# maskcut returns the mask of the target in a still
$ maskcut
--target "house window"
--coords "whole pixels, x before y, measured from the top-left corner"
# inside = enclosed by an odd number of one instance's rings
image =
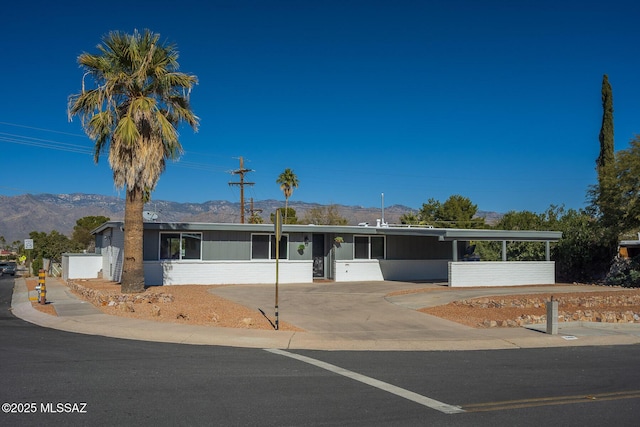
[[[354,259],[385,259],[385,243],[384,236],[354,236]]]
[[[276,240],[275,235],[259,234],[254,234],[251,236],[252,240],[252,259],[276,259]],[[280,240],[279,251],[279,259],[288,259],[288,236],[282,235]]]
[[[160,259],[164,260],[168,259],[179,260],[197,260],[201,259],[201,251],[202,233],[160,233]]]

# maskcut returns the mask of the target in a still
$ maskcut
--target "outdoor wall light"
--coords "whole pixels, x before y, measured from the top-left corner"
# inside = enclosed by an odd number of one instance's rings
[[[307,236],[304,237],[304,242],[305,246],[308,246],[309,242],[309,237]]]

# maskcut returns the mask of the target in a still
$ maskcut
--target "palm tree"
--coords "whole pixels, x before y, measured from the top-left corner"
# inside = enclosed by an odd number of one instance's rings
[[[177,160],[183,149],[178,139],[177,125],[186,121],[196,132],[199,119],[191,110],[188,96],[192,87],[197,83],[197,76],[178,72],[178,51],[173,44],[159,43],[159,35],[147,30],[140,33],[136,30],[132,35],[119,32],[111,32],[103,37],[98,54],[82,53],[78,58],[78,62],[85,72],[82,82],[82,91],[69,97],[68,112],[70,121],[73,116],[80,116],[85,133],[95,142],[94,160],[97,164],[101,154],[108,152],[108,160],[113,173],[114,184],[119,188],[125,188],[124,253],[121,288],[124,293],[142,292],[144,288],[143,249],[143,211],[144,203],[154,189],[165,166],[166,159]],[[85,89],[86,77],[92,77],[95,88]]]
[[[293,189],[298,187],[299,181],[295,173],[290,168],[286,168],[278,177],[276,183],[280,184],[280,188],[283,192],[285,197],[285,213],[284,224],[288,223],[287,222],[288,200],[291,196],[293,192]]]

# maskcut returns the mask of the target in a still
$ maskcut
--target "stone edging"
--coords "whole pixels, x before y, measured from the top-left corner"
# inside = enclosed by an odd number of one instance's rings
[[[71,290],[85,300],[96,306],[116,306],[125,311],[134,311],[133,306],[135,304],[150,303],[154,304],[161,303],[170,303],[174,301],[174,295],[163,292],[147,292],[139,294],[132,294],[112,293],[94,289],[85,286],[72,280],[68,280],[67,285]]]
[[[597,296],[592,295],[588,296],[570,297],[558,296],[553,299],[558,301],[558,322],[576,322],[574,321],[605,323],[640,323],[640,313],[625,309],[610,310],[598,308],[607,306],[624,307],[635,307],[640,306],[640,295],[615,295]],[[518,298],[496,298],[482,297],[473,299],[467,299],[453,302],[454,305],[478,308],[545,308],[548,299],[540,297]],[[523,314],[517,318],[500,321],[485,319],[480,325],[486,327],[520,327],[526,325],[546,323],[546,315],[537,315]],[[564,304],[584,308],[571,311],[560,310]]]

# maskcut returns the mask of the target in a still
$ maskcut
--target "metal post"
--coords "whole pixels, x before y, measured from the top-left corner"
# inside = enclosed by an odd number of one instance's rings
[[[275,293],[275,330],[279,330],[279,314],[278,292],[279,270],[279,246],[280,240],[276,236],[276,270]]]
[[[279,247],[281,238],[282,230],[282,217],[280,209],[278,208],[275,213],[274,222],[275,239],[276,249],[275,251],[276,255],[275,290],[275,330],[279,330],[279,313],[278,300],[279,266]]]
[[[458,242],[457,240],[453,240],[452,243],[453,257],[453,261],[456,262],[458,261]]]
[[[558,301],[551,295],[551,300],[546,303],[546,315],[547,313],[546,321],[547,319],[546,328],[546,333],[554,335],[558,333]]]
[[[502,261],[507,261],[507,248],[506,241],[502,241]]]

